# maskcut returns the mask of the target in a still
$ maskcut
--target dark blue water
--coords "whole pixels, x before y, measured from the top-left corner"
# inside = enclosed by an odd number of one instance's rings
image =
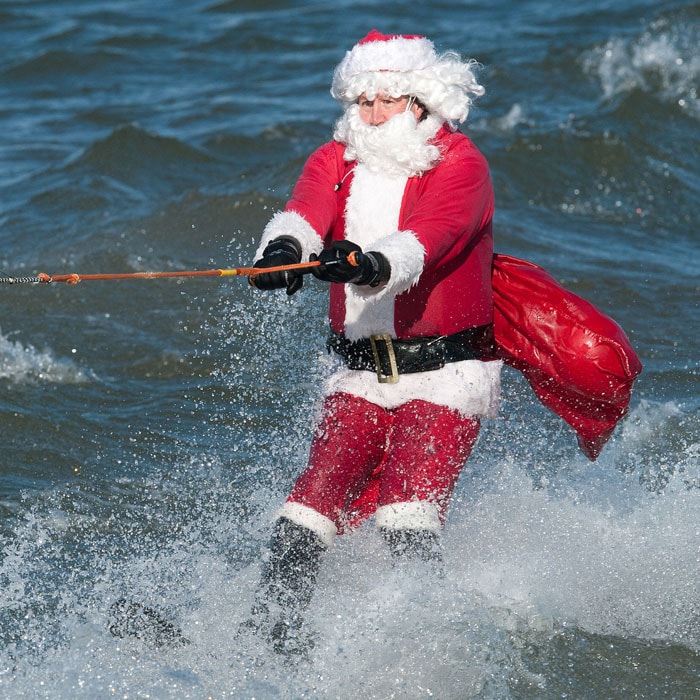
[[[446,532],[447,573],[438,585],[394,571],[371,526],[342,539],[326,560],[309,620],[318,637],[310,661],[291,670],[255,643],[233,637],[249,606],[271,518],[304,462],[325,367],[325,295],[320,282],[293,296],[255,294],[241,278],[0,285],[0,698],[696,698],[700,692],[700,420],[699,363],[700,173],[700,4],[686,1],[425,3],[242,1],[33,1],[0,3],[0,271],[14,275],[204,269],[248,264],[265,221],[283,204],[309,151],[327,139],[339,111],[328,92],[332,70],[349,47],[370,30],[427,34],[439,46],[480,60],[486,92],[464,128],[489,159],[497,195],[496,248],[538,263],[622,324],[644,363],[629,413],[595,465],[578,453],[570,430],[539,406],[518,374],[506,373],[501,415],[488,425],[458,485]],[[163,610],[192,641],[185,649],[160,650],[110,636],[105,625],[110,603],[124,594]]]

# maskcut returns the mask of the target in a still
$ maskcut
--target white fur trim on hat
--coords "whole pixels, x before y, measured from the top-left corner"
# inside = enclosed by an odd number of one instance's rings
[[[272,240],[281,236],[288,236],[294,238],[301,247],[301,260],[308,260],[311,253],[319,254],[324,246],[320,237],[304,217],[293,211],[283,211],[275,214],[265,227],[254,259],[259,261],[265,248]]]
[[[414,96],[431,112],[450,122],[465,121],[474,98],[484,94],[484,88],[477,81],[474,72],[478,64],[473,60],[463,61],[458,54],[451,52],[438,55],[431,41],[422,36],[384,35],[374,30],[350,50],[335,70],[330,93],[346,107],[354,103],[364,92],[370,100],[380,93],[387,93],[393,97]]]
[[[353,72],[374,72],[379,70],[403,72],[431,67],[434,63],[436,58],[434,44],[423,36],[384,35],[373,29],[367,36],[356,44],[351,51],[347,53],[344,61],[341,65],[340,70],[345,68]]]

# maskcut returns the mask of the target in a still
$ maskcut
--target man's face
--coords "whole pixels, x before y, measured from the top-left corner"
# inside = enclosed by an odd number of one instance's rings
[[[358,98],[359,112],[360,116],[363,122],[371,126],[378,126],[384,123],[397,114],[404,112],[409,104],[409,98],[405,96],[396,98],[380,93],[372,100],[368,99],[364,93]],[[414,102],[411,102],[409,109],[418,121],[424,112],[423,108]]]

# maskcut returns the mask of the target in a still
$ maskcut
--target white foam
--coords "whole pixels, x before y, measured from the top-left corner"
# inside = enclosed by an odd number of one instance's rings
[[[637,89],[675,103],[692,115],[700,118],[700,97],[696,88],[700,80],[700,56],[697,51],[700,34],[697,27],[690,23],[678,26],[660,20],[635,38],[613,37],[584,57],[584,68],[599,79],[604,98],[608,99]]]
[[[628,450],[648,451],[650,438],[684,414],[678,405],[647,402],[637,405],[618,436],[595,464],[575,455],[551,474],[546,488],[536,487],[523,465],[533,457],[526,445],[494,460],[484,449],[472,473],[460,481],[445,535],[446,577],[438,580],[420,566],[395,569],[372,523],[339,540],[325,559],[307,619],[318,640],[309,662],[291,670],[257,638],[236,638],[237,625],[247,617],[260,567],[256,548],[265,544],[276,494],[238,493],[212,455],[200,462],[183,463],[180,486],[163,493],[169,503],[149,497],[136,515],[171,533],[166,541],[149,535],[132,542],[129,556],[115,555],[108,536],[121,505],[101,524],[89,513],[82,521],[68,504],[81,493],[62,493],[28,511],[0,565],[0,578],[9,584],[0,600],[2,614],[28,615],[14,622],[23,632],[22,642],[0,653],[0,683],[6,682],[14,697],[100,697],[109,695],[161,698],[237,697],[321,698],[452,697],[506,698],[513,678],[537,688],[545,681],[529,672],[520,650],[531,645],[546,647],[552,635],[565,628],[700,648],[700,592],[697,587],[700,507],[698,444],[690,442],[674,457],[680,466],[659,494],[642,486],[636,472],[615,467]],[[185,649],[154,651],[135,640],[113,640],[105,629],[106,611],[115,597],[126,591],[142,597],[145,603],[165,607],[193,643]],[[75,569],[65,538],[81,540],[81,551],[91,553],[87,570]],[[239,497],[256,505],[249,521],[236,516]],[[148,493],[160,483],[156,478],[142,487]],[[48,608],[35,607],[42,600],[54,601]],[[177,515],[186,506],[188,519]]]
[[[73,360],[56,358],[50,349],[39,350],[30,344],[24,345],[16,340],[12,340],[0,332],[0,379],[9,379],[16,383],[33,382],[44,382],[62,384],[78,384],[87,383],[92,380],[91,373],[80,368]]]

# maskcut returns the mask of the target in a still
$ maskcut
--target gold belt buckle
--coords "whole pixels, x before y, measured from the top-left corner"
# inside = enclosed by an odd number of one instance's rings
[[[377,334],[369,336],[378,379],[378,383],[397,383],[399,380],[399,376],[394,348],[391,335],[386,334]],[[386,346],[391,372],[391,374],[383,374],[377,344],[378,341],[384,342]]]

